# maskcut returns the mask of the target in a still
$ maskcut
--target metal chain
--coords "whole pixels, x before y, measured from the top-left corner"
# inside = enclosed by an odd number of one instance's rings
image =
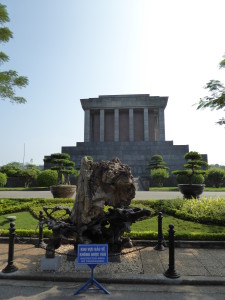
[[[108,257],[112,257],[121,256],[119,255],[124,256],[134,252],[140,251],[144,249],[150,247],[148,246],[144,246],[137,249],[134,249],[130,251],[126,252],[117,253],[108,255]],[[69,257],[77,257],[77,255],[72,254],[68,254],[60,252],[56,250],[54,250],[48,249],[49,252],[53,252],[59,254],[59,255],[63,255]],[[40,247],[41,249],[46,250],[46,247]]]
[[[22,241],[17,234],[15,234],[15,238],[18,243],[21,244],[25,244],[30,243],[32,238],[37,237],[37,230],[39,226],[39,223],[38,223],[35,229],[34,234],[33,234],[27,238],[29,238],[30,239],[26,241]]]
[[[108,257],[109,257],[124,256],[135,252],[140,251],[150,246],[143,246],[143,247],[131,250],[132,251],[117,253],[108,255]],[[35,229],[34,234],[33,234],[30,236],[28,241],[22,241],[15,233],[15,238],[19,244],[26,244],[30,242],[33,237],[37,237],[37,230],[39,226],[39,223],[38,223]],[[72,254],[68,254],[60,252],[56,250],[54,250],[48,249],[48,251],[56,253],[60,255],[63,255],[69,257],[77,257],[77,255]],[[43,223],[43,228],[46,227],[47,227],[47,222],[45,221],[41,223]],[[41,249],[46,250],[46,247],[43,247],[42,245]]]

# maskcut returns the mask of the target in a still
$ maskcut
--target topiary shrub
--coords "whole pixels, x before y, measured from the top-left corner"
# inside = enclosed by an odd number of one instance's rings
[[[7,181],[7,175],[5,174],[0,172],[0,187],[4,187],[6,185]]]
[[[74,162],[70,160],[70,155],[66,153],[56,153],[52,154],[48,157],[44,158],[44,162],[50,163],[52,165],[51,170],[56,170],[57,172],[58,177],[57,178],[57,185],[61,185],[62,184],[66,185],[70,185],[70,182],[69,175],[75,174],[76,172],[76,170],[74,168],[75,164]]]
[[[187,153],[186,153],[184,157],[186,161],[186,164],[184,164],[184,170],[178,170],[172,171],[172,174],[176,176],[180,175],[185,177],[180,177],[180,179],[182,179],[186,180],[187,177],[188,179],[188,184],[194,184],[193,179],[194,181],[194,176],[197,180],[198,176],[202,175],[203,177],[203,183],[204,181],[204,175],[207,173],[206,170],[202,170],[201,167],[203,166],[207,167],[208,166],[207,162],[203,161],[202,158],[201,154],[195,151],[191,151]],[[201,180],[201,177],[199,177],[199,180]],[[184,182],[180,182],[183,184],[184,184]]]
[[[210,185],[210,186],[218,188],[222,186],[224,186],[223,185],[225,181],[225,170],[224,170],[220,168],[210,168],[208,172],[208,176],[207,178]]]
[[[57,171],[53,170],[45,170],[38,174],[37,178],[37,182],[38,186],[44,187],[48,187],[56,184],[57,182]]]
[[[164,178],[165,179],[169,178],[169,174],[167,170],[165,169],[157,168],[159,169],[152,169],[150,175],[150,176],[153,180],[153,183],[158,187],[162,187],[164,182]]]
[[[178,174],[176,175],[176,179],[179,185],[180,184],[189,184],[190,179],[189,178],[189,177],[184,174]],[[192,183],[195,184],[203,184],[205,179],[204,180],[204,176],[201,174],[194,174],[192,178]]]
[[[150,161],[146,169],[147,170],[159,169],[163,169],[168,170],[169,168],[165,165],[167,164],[163,161],[163,157],[160,155],[157,154],[152,156]]]

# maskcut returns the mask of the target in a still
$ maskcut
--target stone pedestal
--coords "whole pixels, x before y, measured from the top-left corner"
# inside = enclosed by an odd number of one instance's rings
[[[56,271],[58,270],[60,266],[61,256],[55,256],[54,258],[50,258],[42,257],[41,262],[41,271]]]

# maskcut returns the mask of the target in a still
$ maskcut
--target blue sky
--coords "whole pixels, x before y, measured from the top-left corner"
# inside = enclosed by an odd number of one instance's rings
[[[214,123],[224,115],[224,111],[197,111],[193,104],[198,102],[200,98],[208,93],[202,87],[211,79],[219,79],[225,82],[225,70],[218,70],[218,64],[225,52],[225,41],[224,37],[225,23],[224,13],[225,9],[225,1],[221,0],[157,1],[143,0],[36,0],[2,0],[1,3],[6,5],[11,20],[8,25],[15,37],[2,47],[2,51],[10,56],[10,62],[1,66],[1,70],[14,69],[29,78],[29,87],[19,90],[17,94],[28,98],[25,105],[12,104],[6,101],[0,101],[1,132],[0,155],[0,165],[15,161],[23,162],[24,148],[25,143],[25,163],[32,159],[34,164],[43,164],[44,155],[62,151],[60,146],[75,146],[77,142],[82,142],[84,118],[79,99],[112,94],[135,94],[142,93],[154,96],[170,96],[165,112],[166,140],[173,140],[176,145],[188,144],[191,150],[208,154],[209,163],[225,164],[224,145],[224,128]]]

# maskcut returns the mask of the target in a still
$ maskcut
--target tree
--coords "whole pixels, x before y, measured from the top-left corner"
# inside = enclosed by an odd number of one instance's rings
[[[0,172],[1,172],[5,174],[9,177],[24,177],[25,179],[25,187],[28,187],[36,180],[37,176],[41,171],[40,170],[36,165],[32,164],[26,164],[24,167],[22,163],[17,162],[13,162],[5,165],[0,168]]]
[[[37,177],[38,174],[35,169],[29,168],[30,169],[25,169],[21,171],[21,175],[19,175],[25,178],[25,188],[30,186],[35,179],[36,181]]]
[[[56,170],[58,175],[57,181],[57,185],[64,184],[70,184],[69,177],[70,174],[75,174],[75,170],[74,169],[75,163],[72,161],[70,161],[70,155],[65,153],[53,153],[55,154],[51,154],[51,156],[44,159],[44,163],[45,162],[52,164],[51,170]],[[64,178],[63,180],[63,176],[64,174]]]
[[[221,169],[222,168],[218,168],[212,167],[214,168],[210,168],[208,172],[208,176],[207,178],[211,186],[213,186],[217,188],[221,187],[223,184],[225,180],[225,170]]]
[[[206,96],[203,98],[201,98],[198,104],[197,109],[211,108],[212,110],[215,109],[217,110],[225,108],[225,86],[218,80],[211,80],[206,84],[205,89],[206,89],[210,92],[210,96]],[[225,54],[222,61],[219,64],[219,68],[225,68]],[[224,117],[217,122],[216,123],[220,125],[225,125],[225,121]]]
[[[11,162],[13,163],[9,163],[1,167],[0,170],[1,172],[6,174],[9,177],[17,177],[21,175],[21,172],[20,163],[16,162]]]
[[[157,154],[152,156],[150,161],[146,169],[149,170],[150,170],[150,176],[152,179],[154,184],[159,187],[163,186],[164,179],[169,178],[169,174],[167,170],[169,170],[169,168],[165,165],[167,164],[163,161],[163,157],[160,155]]]
[[[27,86],[28,82],[28,78],[23,76],[19,76],[17,72],[14,70],[9,70],[7,71],[1,71],[0,74],[0,98],[3,100],[9,99],[10,102],[15,103],[25,103],[26,99],[25,98],[16,96],[16,88],[22,88]],[[13,34],[9,28],[4,26],[4,24],[10,21],[7,10],[5,5],[0,4],[0,43],[4,44],[4,43],[8,42],[12,37],[13,39]],[[5,53],[0,51],[0,65],[1,65],[6,62],[9,61],[9,57]]]
[[[166,169],[158,168],[156,169],[152,169],[150,175],[150,176],[153,180],[153,184],[154,182],[157,187],[162,187],[165,179],[169,178],[169,174]]]
[[[36,180],[38,175],[41,171],[40,170],[36,165],[32,164],[27,164],[21,171],[20,177],[21,176],[25,178],[25,187],[28,187]]]
[[[186,161],[186,164],[184,164],[184,169],[186,170],[178,170],[172,171],[172,174],[177,175],[183,175],[188,178],[189,184],[193,184],[193,180],[195,175],[204,175],[206,174],[206,170],[202,170],[201,167],[203,166],[207,167],[208,166],[207,162],[203,161],[200,153],[193,151],[189,151],[191,152],[186,153],[184,157]]]
[[[146,169],[148,170],[159,169],[163,169],[167,170],[170,168],[166,167],[166,163],[163,161],[163,157],[160,155],[157,154],[152,156],[150,161]]]

